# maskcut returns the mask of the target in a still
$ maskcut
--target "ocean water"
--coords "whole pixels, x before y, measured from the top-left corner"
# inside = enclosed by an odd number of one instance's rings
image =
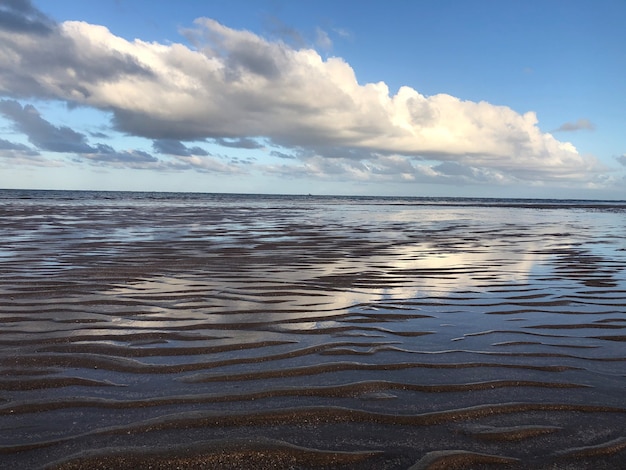
[[[0,190],[0,464],[21,468],[90,468],[107,461],[110,468],[134,468],[142,462],[223,468],[398,468],[464,465],[469,468],[625,468],[626,464],[626,201],[355,197]]]

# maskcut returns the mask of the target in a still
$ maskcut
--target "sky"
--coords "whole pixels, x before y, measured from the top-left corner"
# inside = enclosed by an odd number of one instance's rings
[[[0,188],[62,189],[411,196],[626,199],[626,0],[180,0],[0,0]]]

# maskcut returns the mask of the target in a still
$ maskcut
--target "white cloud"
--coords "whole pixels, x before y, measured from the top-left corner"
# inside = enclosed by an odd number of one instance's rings
[[[535,113],[520,114],[508,107],[468,101],[444,94],[427,97],[406,85],[393,95],[384,82],[360,84],[352,67],[340,57],[323,58],[314,49],[296,49],[280,41],[269,41],[251,32],[231,29],[212,19],[201,18],[185,34],[195,47],[127,40],[113,35],[107,28],[80,22],[65,22],[34,38],[31,32],[0,31],[0,93],[7,96],[51,98],[110,111],[118,131],[159,141],[198,141],[206,139],[227,142],[251,142],[254,137],[285,149],[301,149],[302,165],[292,172],[305,171],[314,176],[342,174],[353,179],[381,179],[393,171],[402,180],[418,179],[427,173],[443,179],[460,178],[478,182],[488,177],[497,180],[582,181],[601,168],[594,158],[581,156],[573,145],[540,130]],[[182,164],[202,167],[208,161],[200,156],[179,156]],[[455,162],[434,168],[415,163],[419,161]],[[330,155],[339,148],[348,156]],[[275,166],[267,171],[280,171]]]

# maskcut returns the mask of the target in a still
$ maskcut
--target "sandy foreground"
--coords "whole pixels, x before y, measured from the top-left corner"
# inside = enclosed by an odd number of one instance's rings
[[[243,200],[207,203],[176,201],[9,201],[0,206],[0,441],[0,468],[114,469],[159,468],[494,469],[626,469],[626,218],[621,210],[514,207],[447,207],[349,203],[329,205]]]

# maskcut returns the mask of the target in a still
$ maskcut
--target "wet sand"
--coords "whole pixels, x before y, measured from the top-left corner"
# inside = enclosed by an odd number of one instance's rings
[[[387,201],[227,198],[219,200],[151,199],[2,200],[0,212],[0,466],[8,468],[223,468],[452,469],[456,468],[615,469],[626,467],[626,212],[623,206],[473,205],[398,204]]]

